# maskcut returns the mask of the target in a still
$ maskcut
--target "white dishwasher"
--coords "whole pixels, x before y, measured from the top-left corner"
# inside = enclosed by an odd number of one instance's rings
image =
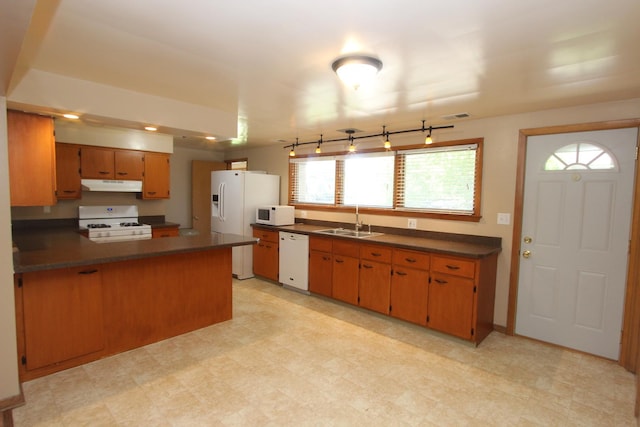
[[[308,235],[279,231],[279,282],[285,286],[308,293],[308,278],[309,242]]]

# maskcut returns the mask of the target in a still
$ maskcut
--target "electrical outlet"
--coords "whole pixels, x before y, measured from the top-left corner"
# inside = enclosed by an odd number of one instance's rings
[[[497,216],[497,224],[502,225],[509,225],[510,223],[510,213],[498,213]]]
[[[413,218],[409,218],[408,221],[407,227],[411,229],[416,229],[417,227],[417,219]]]

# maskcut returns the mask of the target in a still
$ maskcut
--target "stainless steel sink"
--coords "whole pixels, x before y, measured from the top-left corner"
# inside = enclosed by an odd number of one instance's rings
[[[382,235],[383,233],[372,232],[366,231],[359,231],[341,228],[334,228],[332,229],[317,230],[316,232],[319,233],[332,235],[349,237],[360,238],[364,238],[378,236]]]

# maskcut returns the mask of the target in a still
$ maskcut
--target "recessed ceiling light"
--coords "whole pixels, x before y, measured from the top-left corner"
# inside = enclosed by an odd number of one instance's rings
[[[212,136],[207,136],[206,139],[209,140],[216,140],[216,137]]]
[[[79,116],[75,114],[67,113],[62,116],[68,119],[79,119]]]
[[[157,131],[157,128],[152,126],[146,126],[144,129],[148,131]]]

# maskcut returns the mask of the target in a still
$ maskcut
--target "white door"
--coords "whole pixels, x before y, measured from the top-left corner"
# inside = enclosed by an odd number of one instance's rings
[[[520,267],[516,320],[516,333],[522,335],[616,360],[619,355],[630,231],[637,134],[637,128],[620,129],[529,137],[527,143]]]

